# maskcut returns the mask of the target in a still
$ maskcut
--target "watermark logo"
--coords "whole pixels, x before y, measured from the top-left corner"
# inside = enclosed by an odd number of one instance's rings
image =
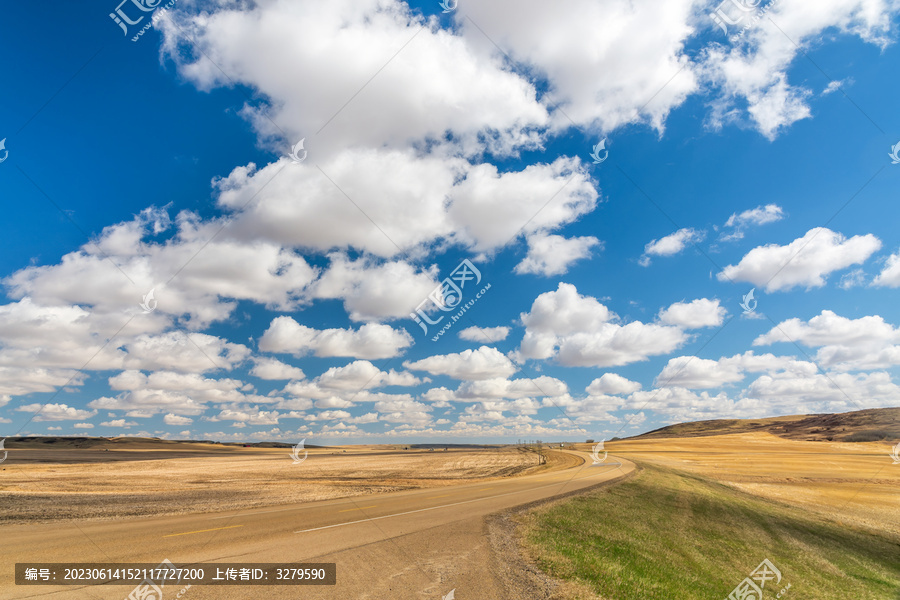
[[[155,288],[152,288],[146,295],[142,296],[142,301],[140,305],[143,310],[145,314],[152,312],[157,307],[158,303],[154,296],[154,292]]]
[[[592,457],[594,465],[598,464],[602,464],[606,460],[608,453],[604,448],[604,444],[605,440],[603,440],[592,447]],[[603,451],[604,453],[602,458],[599,457],[599,451]]]
[[[900,464],[900,441],[894,447],[890,455],[893,460],[893,464]],[[0,449],[2,449],[2,442],[0,442]]]
[[[305,137],[292,147],[289,157],[295,164],[298,164],[305,160],[307,156],[307,152],[304,148]],[[302,155],[300,154],[302,150]]]
[[[728,31],[727,25],[738,25],[760,4],[761,0],[724,0],[719,5],[714,12],[709,15],[716,25],[722,28],[723,32],[727,35]]]
[[[782,572],[768,559],[764,559],[763,562],[730,593],[726,600],[761,600],[767,582],[774,581],[774,585],[779,585],[782,579]],[[782,597],[792,585],[788,584],[775,596],[778,598]]]
[[[900,164],[900,142],[892,147],[892,150],[889,156],[892,160],[892,164]],[[2,149],[2,142],[0,142],[0,149]]]
[[[590,155],[593,160],[593,164],[599,164],[605,161],[608,157],[609,152],[606,149],[606,144],[607,138],[603,138],[599,143],[593,146],[592,152]],[[600,155],[600,151],[604,151],[604,153],[601,159]]]
[[[302,441],[295,446],[294,445],[291,455],[293,462],[292,464],[299,464],[305,461],[308,455],[308,451],[304,450],[305,437]],[[299,452],[301,451],[305,452],[302,458],[299,457]]]
[[[171,0],[164,7],[160,7],[162,0],[122,0],[113,13],[109,14],[110,18],[121,28],[126,37],[129,33],[129,26],[138,25],[147,16],[146,13],[154,13],[149,20],[131,39],[132,43],[136,41],[164,14],[166,10],[174,5],[177,0]],[[138,17],[133,20],[128,14]],[[127,9],[122,7],[131,4]]]
[[[772,0],[763,7],[759,6],[763,0],[723,0],[718,6],[714,12],[709,14],[715,25],[721,28],[725,35],[729,36],[729,26],[737,26],[743,24],[740,32],[731,36],[730,40],[735,41],[742,37],[747,30],[762,19],[780,0]]]
[[[455,598],[455,587],[454,589],[444,596],[442,596],[442,600],[454,600]]]
[[[4,162],[8,157],[9,152],[5,148],[6,137],[5,139],[0,140],[0,149],[3,153],[2,158],[0,158],[0,163]],[[900,146],[900,144],[897,145]]]
[[[429,302],[436,308],[444,312],[450,312],[459,309],[456,315],[450,315],[450,320],[431,341],[435,341],[446,331],[490,288],[489,284],[476,293],[474,298],[463,304],[463,291],[468,283],[470,286],[477,285],[481,282],[482,276],[480,272],[468,259],[464,259],[451,273],[449,277],[445,278],[416,308],[414,313],[410,313],[410,317],[422,328],[424,333],[428,335],[428,325],[438,325],[446,315],[433,319],[427,314],[425,305]]]
[[[5,438],[1,439],[0,440],[0,450],[3,450],[3,456],[1,460],[0,458],[0,463],[2,463],[7,459],[8,453],[4,448]]]
[[[457,8],[458,4],[458,0],[441,0],[440,6],[443,10],[442,13],[448,13],[453,11]]]
[[[758,303],[754,298],[755,287],[742,297],[742,303],[740,303],[741,308],[743,308],[743,314],[749,314],[755,311]]]
[[[164,559],[156,568],[148,569],[150,576],[135,587],[124,600],[162,600],[163,596],[163,590],[167,582],[177,582],[175,575],[181,571],[169,559]],[[186,590],[190,589],[191,585],[186,585],[174,598],[180,598]]]

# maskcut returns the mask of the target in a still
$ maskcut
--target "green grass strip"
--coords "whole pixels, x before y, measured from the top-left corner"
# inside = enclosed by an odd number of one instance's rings
[[[763,600],[773,599],[788,583],[792,586],[781,597],[788,600],[900,600],[900,541],[895,536],[845,527],[818,518],[799,509],[758,498],[693,474],[643,464],[641,473],[627,482],[536,509],[521,516],[526,546],[541,568],[552,576],[569,581],[608,600],[646,600],[699,599],[722,600],[767,557],[784,575],[779,586],[770,581],[764,589]]]

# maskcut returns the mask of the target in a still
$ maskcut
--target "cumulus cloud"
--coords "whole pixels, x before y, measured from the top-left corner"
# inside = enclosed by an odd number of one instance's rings
[[[484,344],[490,344],[505,340],[508,336],[511,328],[502,326],[492,327],[481,327],[473,326],[462,330],[458,333],[458,337],[465,340],[477,342]]]
[[[250,370],[250,374],[265,380],[295,380],[304,379],[305,375],[302,369],[287,364],[273,358],[253,357],[254,367]]]
[[[831,273],[865,261],[882,246],[880,240],[872,234],[854,236],[848,239],[839,233],[820,227],[809,230],[804,236],[784,246],[774,244],[757,247],[748,252],[737,265],[728,265],[716,277],[721,281],[745,281],[764,288],[768,291],[785,291],[800,286],[811,288],[824,286],[827,278]]]
[[[716,44],[707,46],[700,57],[698,75],[705,89],[717,89],[720,93],[714,98],[709,124],[716,129],[728,123],[749,121],[765,138],[773,139],[785,128],[798,120],[809,118],[811,114],[809,102],[814,93],[808,88],[788,83],[787,72],[796,57],[821,43],[823,34],[828,31],[840,34],[853,35],[883,48],[889,43],[892,32],[891,18],[899,8],[890,0],[851,0],[820,4],[812,15],[804,2],[783,1],[773,4],[765,19],[750,27],[738,42],[730,45]],[[729,36],[738,32],[733,29]],[[746,114],[742,107],[746,103]]]
[[[546,79],[548,105],[562,108],[553,115],[557,127],[569,127],[572,122],[593,129],[608,131],[626,123],[643,122],[661,130],[667,114],[698,89],[694,69],[683,50],[684,41],[693,33],[693,3],[688,0],[678,0],[661,4],[647,0],[609,2],[601,6],[587,0],[578,0],[566,4],[565,10],[537,0],[474,3],[458,18],[466,40],[489,56],[498,54],[492,40],[516,60],[523,62]],[[510,19],[512,13],[521,17]]]
[[[794,411],[811,413],[842,412],[861,409],[863,406],[873,408],[895,406],[900,405],[900,388],[892,381],[888,372],[879,371],[870,373],[839,373],[798,375],[788,372],[772,376],[764,374],[748,386],[747,395],[765,402],[769,407],[788,406]]]
[[[788,372],[805,376],[815,372],[815,365],[806,361],[798,361],[792,357],[775,356],[771,354],[757,355],[751,351],[729,357],[722,357],[717,360],[705,359],[692,356],[681,356],[670,359],[655,380],[655,385],[662,387],[678,387],[690,389],[701,389],[716,388],[742,381],[747,373],[762,372]]]
[[[618,366],[645,360],[650,356],[668,353],[685,343],[688,337],[681,328],[667,325],[649,324],[636,321],[625,324],[614,322],[617,317],[594,298],[579,295],[574,285],[561,282],[556,291],[542,293],[536,298],[529,313],[522,313],[521,319],[526,328],[522,343],[515,356],[520,359],[542,359],[555,358],[561,364],[567,366],[592,366],[601,367]]]
[[[900,328],[895,327],[878,315],[866,316],[855,319],[843,317],[829,310],[823,310],[820,314],[805,322],[797,318],[786,320],[754,340],[753,345],[768,345],[780,342],[800,343],[806,346],[818,348],[815,359],[822,367],[840,370],[881,369],[900,364]]]
[[[408,317],[418,304],[438,285],[436,267],[422,271],[403,261],[381,262],[366,258],[350,261],[343,253],[330,254],[331,265],[315,284],[312,293],[315,299],[342,299],[352,321],[383,320]]]
[[[173,235],[163,242],[152,241],[151,237],[171,230],[172,225],[165,211],[151,208],[143,211],[133,219],[104,228],[98,239],[66,255],[59,264],[24,268],[3,280],[13,299],[29,298],[37,304],[50,307],[89,306],[99,315],[115,315],[121,328],[122,312],[140,313],[139,301],[153,288],[156,302],[152,313],[130,323],[133,331],[139,327],[148,332],[158,332],[173,319],[184,315],[189,328],[198,329],[229,317],[236,306],[234,300],[249,300],[283,310],[296,309],[303,291],[315,278],[316,272],[300,255],[277,244],[257,239],[250,243],[242,243],[216,233],[222,230],[222,220],[203,221],[189,211],[178,214]],[[78,285],[89,280],[93,285]]]
[[[586,391],[591,396],[629,394],[637,391],[641,389],[641,384],[630,380],[615,373],[605,373],[600,377],[595,379],[587,386]]]
[[[659,317],[660,321],[668,325],[672,325],[687,329],[694,329],[721,325],[727,312],[725,308],[721,306],[718,299],[713,300],[702,298],[687,302],[677,302],[660,312]]]
[[[113,397],[104,396],[88,402],[88,406],[95,409],[110,410],[125,410],[129,416],[149,417],[155,414],[168,412],[176,414],[196,416],[201,415],[209,408],[205,402],[194,399],[190,393],[160,389],[139,389],[125,392]]]
[[[326,156],[335,149],[361,143],[374,147],[387,143],[395,146],[426,138],[440,139],[448,129],[463,138],[462,147],[477,143],[478,134],[493,134],[495,150],[507,149],[524,142],[522,128],[546,124],[547,112],[536,100],[533,87],[503,67],[501,60],[476,55],[464,40],[414,14],[405,3],[370,0],[359,2],[340,1],[321,6],[273,2],[254,5],[231,5],[198,15],[173,11],[178,27],[163,22],[164,50],[175,61],[181,74],[203,89],[240,82],[258,89],[272,100],[265,109],[248,106],[244,112],[263,137],[276,131],[267,116],[296,139],[323,130],[316,140],[322,146],[310,151]],[[182,28],[187,30],[203,54],[184,52]],[[378,72],[378,76],[360,91],[360,85]],[[359,92],[358,97],[340,111],[336,110]],[[378,107],[377,118],[373,118],[372,107]]]
[[[481,380],[495,378],[505,378],[515,373],[516,367],[509,359],[496,349],[486,346],[482,346],[475,350],[469,349],[453,354],[431,356],[417,361],[407,361],[403,363],[406,369],[425,371],[433,375],[447,375],[455,379],[464,380]]]
[[[588,236],[584,237],[567,238],[556,235],[536,234],[528,237],[528,252],[525,258],[515,267],[514,272],[521,274],[531,273],[547,276],[563,274],[567,272],[570,265],[576,261],[590,256],[592,247],[600,245],[598,238]]]
[[[884,268],[874,280],[873,285],[893,288],[900,287],[900,250],[890,255],[887,259]]]
[[[260,410],[256,407],[250,407],[243,409],[224,409],[215,416],[205,419],[212,422],[221,421],[235,421],[251,425],[273,425],[279,423],[279,419],[283,416],[276,411],[270,411]]]
[[[652,256],[672,256],[681,252],[688,246],[703,240],[705,237],[705,232],[689,228],[683,228],[665,237],[652,241],[645,245],[644,252],[639,262],[642,266],[650,266]]]
[[[107,427],[112,427],[129,429],[130,428],[138,425],[138,422],[128,421],[124,419],[117,419],[115,420],[106,421],[100,423],[100,426]]]
[[[18,406],[15,410],[20,412],[35,413],[33,421],[51,421],[74,420],[81,420],[91,418],[97,414],[97,410],[92,411],[79,409],[60,403],[36,404]]]
[[[546,376],[541,376],[536,378],[524,378],[511,380],[504,378],[495,378],[476,381],[468,381],[461,384],[454,394],[453,400],[470,401],[490,399],[513,399],[541,397],[547,396],[554,397],[568,393],[568,386],[561,380]]]
[[[264,352],[289,353],[298,357],[310,354],[323,357],[347,357],[371,359],[396,357],[413,343],[412,337],[403,329],[395,329],[388,325],[371,323],[363,325],[358,329],[332,329],[318,330],[299,324],[290,316],[281,316],[274,319],[260,340],[259,349]]]
[[[720,235],[720,241],[731,241],[738,240],[743,238],[747,229],[753,226],[757,226],[776,222],[784,218],[784,213],[782,208],[775,204],[768,204],[764,206],[759,206],[753,209],[746,210],[740,213],[733,213],[726,222],[725,227],[729,229]]]
[[[363,360],[358,360],[344,366],[330,368],[316,379],[314,383],[322,388],[352,391],[387,386],[414,386],[419,384],[423,381],[408,372],[382,371],[370,362]]]
[[[165,424],[172,425],[181,426],[190,424],[194,421],[187,417],[177,415],[170,413],[164,416],[163,420]]]

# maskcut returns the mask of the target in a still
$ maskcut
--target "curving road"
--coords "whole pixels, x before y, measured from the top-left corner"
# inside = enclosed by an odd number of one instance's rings
[[[624,476],[634,470],[634,463],[610,457],[607,464],[592,466],[589,453],[565,451],[582,459],[577,466],[557,471],[479,483],[238,511],[116,521],[0,526],[0,598],[124,599],[133,586],[13,586],[13,567],[15,562],[55,562],[158,563],[167,558],[177,565],[222,562],[336,562],[338,583],[334,586],[195,586],[183,592],[178,600],[279,598],[328,599],[441,599],[455,588],[455,600],[506,598],[506,592],[495,569],[483,518],[491,513],[583,489]],[[182,589],[167,586],[163,600],[175,599]]]

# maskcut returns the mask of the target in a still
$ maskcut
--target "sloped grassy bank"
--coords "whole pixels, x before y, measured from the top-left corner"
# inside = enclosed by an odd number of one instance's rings
[[[768,582],[762,598],[773,598],[790,583],[781,597],[790,600],[900,600],[900,538],[881,532],[849,529],[836,522],[820,520],[798,509],[745,494],[711,480],[675,470],[642,464],[640,473],[624,483],[551,504],[518,515],[526,554],[547,574],[570,583],[568,597],[615,600],[723,599],[767,557],[782,573],[781,583]]]

